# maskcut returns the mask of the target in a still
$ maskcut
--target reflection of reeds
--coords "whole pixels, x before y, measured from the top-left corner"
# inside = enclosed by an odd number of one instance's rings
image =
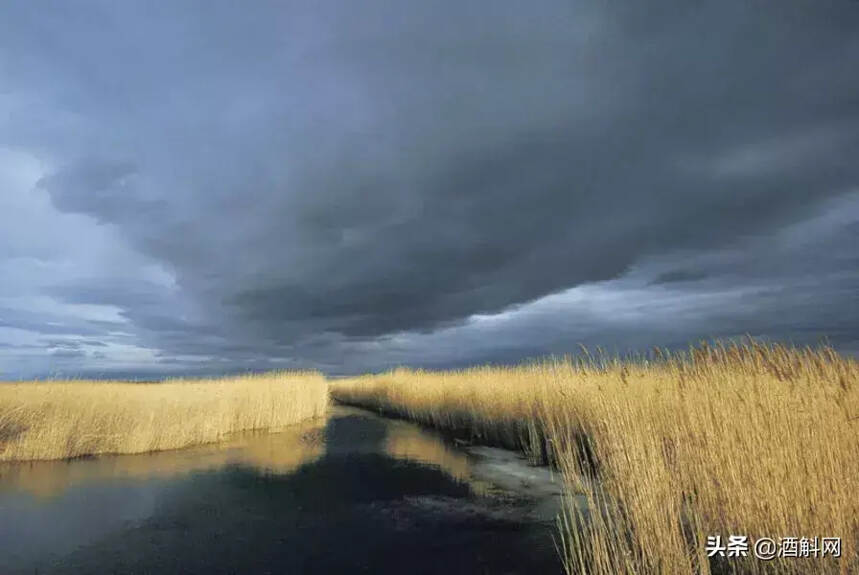
[[[325,421],[322,417],[271,432],[243,432],[218,443],[204,445],[182,450],[174,450],[132,455],[112,455],[81,459],[41,461],[28,463],[14,462],[0,463],[0,488],[27,492],[39,497],[52,497],[75,485],[120,480],[137,480],[164,479],[234,465],[252,468],[261,473],[285,474],[324,455],[325,447],[322,437]]]
[[[407,459],[431,464],[440,468],[453,478],[460,480],[466,480],[469,476],[469,464],[467,456],[463,453],[452,450],[441,439],[429,435],[419,429],[394,423],[389,425],[385,445],[385,450],[390,456],[400,459]]]
[[[435,466],[457,481],[471,484],[478,491],[486,490],[484,484],[474,479],[470,471],[470,463],[466,454],[450,448],[441,438],[430,435],[424,431],[401,422],[392,422],[387,428],[387,434],[384,447],[386,453],[392,457],[399,459],[415,461]]]
[[[584,362],[560,361],[513,368],[485,368],[439,373],[404,370],[335,383],[331,394],[340,401],[379,408],[437,427],[470,432],[475,438],[524,448],[536,458],[549,453],[571,491],[581,492],[589,502],[590,518],[582,518],[571,497],[561,524],[564,557],[569,573],[709,573],[712,567],[703,553],[707,535],[743,534],[755,538],[838,536],[843,538],[843,559],[786,559],[763,563],[750,558],[729,560],[724,569],[743,573],[844,573],[858,571],[859,494],[859,364],[828,349],[798,349],[749,343],[745,345],[704,346],[673,356],[661,353],[631,362],[601,357]]]
[[[73,381],[33,382],[0,384],[0,461],[56,459],[112,453],[138,453],[179,448],[218,441],[238,431],[278,428],[323,415],[328,399],[327,384],[321,374],[309,372],[275,372],[266,374],[207,380],[172,380],[160,383],[140,383]]]

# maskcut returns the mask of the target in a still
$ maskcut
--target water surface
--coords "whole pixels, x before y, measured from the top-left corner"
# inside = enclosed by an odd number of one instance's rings
[[[557,490],[544,470],[531,469],[517,456],[497,450],[462,451],[433,432],[351,408],[333,407],[327,418],[275,433],[244,435],[222,444],[170,452],[0,466],[0,573],[446,573],[555,573],[561,571],[553,543]]]

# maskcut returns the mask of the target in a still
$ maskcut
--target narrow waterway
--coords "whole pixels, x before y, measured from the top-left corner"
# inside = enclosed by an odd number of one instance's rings
[[[359,409],[334,406],[326,419],[274,433],[244,435],[217,445],[170,452],[0,466],[0,573],[242,573],[422,573],[467,574],[500,573],[560,573],[561,568],[553,542],[559,490],[546,469],[532,468],[514,453],[484,448],[459,449],[439,435],[406,422],[387,419]]]

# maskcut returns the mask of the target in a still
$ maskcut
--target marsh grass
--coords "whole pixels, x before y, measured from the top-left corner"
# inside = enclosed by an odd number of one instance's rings
[[[219,441],[237,432],[280,428],[325,414],[328,400],[327,383],[321,374],[313,372],[273,372],[264,374],[206,380],[196,379],[177,379],[156,383],[84,381],[43,381],[0,384],[0,461],[60,459],[91,455],[139,453],[180,448]]]
[[[230,465],[252,469],[261,474],[284,475],[323,456],[325,452],[324,436],[325,418],[315,418],[273,432],[269,430],[240,432],[221,441],[183,449],[173,449],[137,455],[100,456],[96,458],[40,461],[23,464],[17,461],[0,462],[0,491],[12,491],[25,492],[39,499],[50,499],[63,496],[68,489],[83,485],[121,480],[141,481],[172,478],[198,472],[220,469]]]
[[[850,573],[859,571],[859,364],[826,348],[802,349],[749,342],[743,345],[705,345],[675,356],[658,350],[647,358],[619,359],[587,356],[585,360],[555,360],[509,368],[482,367],[460,371],[432,372],[400,369],[380,375],[340,381],[332,384],[332,396],[339,401],[369,407],[483,441],[523,449],[534,461],[549,460],[557,467],[569,491],[559,521],[559,545],[568,573],[622,574],[743,573]],[[725,540],[731,534],[773,538],[841,536],[842,559],[786,559],[764,562],[752,559],[710,560],[704,552],[706,536],[719,534]],[[584,496],[588,510],[582,513],[572,494]]]

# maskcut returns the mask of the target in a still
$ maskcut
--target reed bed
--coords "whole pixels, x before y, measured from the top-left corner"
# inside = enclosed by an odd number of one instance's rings
[[[323,415],[328,403],[327,381],[319,372],[273,372],[264,374],[212,379],[175,379],[157,383],[107,382],[99,381],[52,381],[0,383],[0,461],[63,459],[89,455],[138,453],[167,450],[220,441],[237,432],[280,428]]]
[[[559,520],[559,546],[568,573],[620,574],[751,573],[859,573],[859,364],[826,348],[801,348],[750,343],[703,345],[674,356],[658,350],[647,357],[624,360],[602,357],[556,360],[508,368],[480,367],[461,371],[433,372],[405,369],[332,383],[332,396],[340,402],[369,407],[483,441],[523,449],[533,460],[549,460],[559,471],[569,493]],[[776,558],[771,561],[756,560],[750,544],[749,557],[708,559],[705,549],[707,536],[746,535],[752,543],[760,537],[842,537],[842,558]],[[581,512],[573,494],[586,498],[588,511]]]
[[[148,453],[143,456],[120,455],[78,459],[41,461],[37,464],[23,464],[17,461],[0,462],[0,491],[25,492],[39,499],[49,499],[62,496],[71,488],[96,482],[131,479],[136,480],[167,479],[202,471],[219,469],[229,465],[253,469],[262,474],[287,474],[302,466],[318,459],[325,454],[324,431],[326,422],[325,418],[315,418],[272,432],[267,430],[236,433],[222,441],[192,447]]]

